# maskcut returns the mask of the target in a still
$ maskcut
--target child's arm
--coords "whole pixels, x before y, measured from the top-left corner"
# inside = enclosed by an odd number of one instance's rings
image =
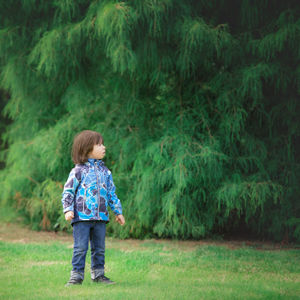
[[[62,195],[63,213],[64,211],[66,220],[70,220],[74,218],[74,203],[75,193],[79,184],[80,178],[80,172],[77,168],[73,168],[70,173],[67,181],[64,187],[64,189]]]
[[[120,201],[117,196],[115,192],[116,189],[112,178],[111,172],[109,170],[108,185],[108,203],[110,207],[116,216],[116,220],[119,224],[123,225],[125,224],[125,220],[123,215],[122,214],[122,206]]]

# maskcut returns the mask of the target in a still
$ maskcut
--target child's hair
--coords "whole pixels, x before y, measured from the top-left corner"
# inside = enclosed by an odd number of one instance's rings
[[[103,138],[100,133],[94,131],[88,130],[84,130],[75,136],[74,139],[72,149],[72,159],[75,164],[81,164],[85,163],[88,159],[88,154],[93,150],[93,146],[97,144],[103,144]]]

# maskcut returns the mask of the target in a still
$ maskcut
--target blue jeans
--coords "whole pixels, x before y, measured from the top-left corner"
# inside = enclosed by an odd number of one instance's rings
[[[89,240],[91,247],[91,266],[92,280],[104,274],[105,254],[105,243],[106,223],[97,221],[83,221],[81,222],[77,222],[73,224],[73,233],[74,243],[72,263],[73,267],[73,272],[80,273],[84,274],[85,262],[86,255],[88,248]]]

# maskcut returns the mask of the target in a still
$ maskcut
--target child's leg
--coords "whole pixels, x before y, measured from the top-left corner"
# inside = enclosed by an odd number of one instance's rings
[[[94,222],[94,224],[90,232],[91,254],[91,278],[94,279],[98,278],[100,276],[104,275],[105,253],[105,239],[106,227],[106,223],[102,222]]]
[[[86,254],[88,249],[88,245],[90,232],[91,223],[89,222],[78,222],[73,224],[73,232],[74,244],[72,262],[73,268],[71,273],[71,277],[70,281],[75,280],[79,281],[84,279],[84,274],[85,262]]]

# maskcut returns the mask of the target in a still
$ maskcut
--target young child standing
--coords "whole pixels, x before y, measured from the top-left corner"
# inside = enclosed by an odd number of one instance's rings
[[[73,142],[72,153],[72,157],[75,167],[71,170],[62,195],[63,210],[65,214],[65,219],[72,222],[73,230],[74,245],[73,252],[71,277],[66,285],[82,284],[84,277],[85,260],[89,242],[91,247],[91,277],[94,282],[100,282],[108,284],[115,283],[104,275],[105,253],[105,241],[106,225],[109,221],[109,216],[107,206],[109,205],[116,216],[116,220],[119,224],[124,225],[125,220],[122,214],[122,208],[121,203],[115,193],[115,188],[110,170],[104,164],[103,160],[106,148],[103,144],[103,138],[98,132],[86,130],[76,135]]]

